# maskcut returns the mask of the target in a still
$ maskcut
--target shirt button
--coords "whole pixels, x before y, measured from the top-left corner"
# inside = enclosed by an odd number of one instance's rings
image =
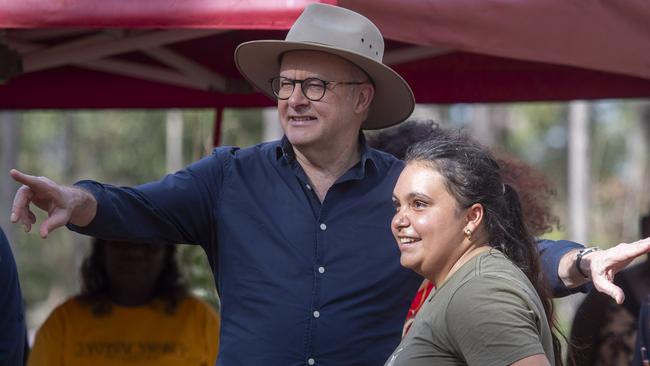
[[[324,231],[327,229],[327,225],[323,223],[320,224],[320,229]]]
[[[309,358],[307,361],[308,365],[313,365],[315,364],[315,360],[313,358]]]
[[[312,187],[308,184],[305,185],[305,186],[308,190],[312,190]]]
[[[313,314],[314,318],[319,318],[320,316],[320,315],[319,311],[314,311]]]
[[[325,267],[322,267],[322,266],[318,268],[318,272],[322,274],[325,273]]]

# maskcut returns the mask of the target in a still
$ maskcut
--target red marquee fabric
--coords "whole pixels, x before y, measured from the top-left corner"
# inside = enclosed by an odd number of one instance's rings
[[[173,0],[126,1],[120,0],[0,0],[0,28],[5,30],[5,44],[19,51],[28,69],[0,86],[0,109],[65,108],[176,108],[268,106],[274,104],[264,96],[241,87],[243,82],[234,65],[232,54],[237,44],[252,39],[283,38],[290,26],[309,0],[243,0],[237,1]],[[412,85],[418,103],[491,102],[650,97],[650,51],[647,41],[650,37],[650,4],[645,0],[622,0],[615,2],[548,0],[457,0],[453,1],[331,0],[324,2],[347,7],[364,14],[375,22],[388,39],[386,59],[396,60],[391,65]],[[93,33],[82,34],[77,38],[70,32],[57,36],[62,31],[96,32],[115,28],[128,36],[146,32],[187,29],[224,31],[162,45],[165,49],[190,60],[225,79],[227,88],[222,91],[163,82],[130,75],[110,73],[86,66],[104,58],[87,56],[80,47],[76,47],[78,57],[39,68],[33,65],[52,62],[54,51],[47,53],[49,48],[72,43]],[[135,47],[109,56],[111,60],[169,71],[177,70]],[[435,51],[425,56],[417,56],[419,46]],[[88,54],[102,52],[101,45],[89,45]]]

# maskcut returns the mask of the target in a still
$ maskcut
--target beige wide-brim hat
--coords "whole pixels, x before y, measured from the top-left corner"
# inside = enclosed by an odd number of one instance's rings
[[[239,45],[235,52],[235,62],[242,75],[250,82],[271,98],[276,99],[271,87],[270,79],[279,75],[281,54],[289,51],[306,50],[320,51],[339,56],[355,64],[369,75],[375,87],[375,94],[367,119],[361,127],[365,129],[375,129],[387,127],[402,122],[410,116],[414,108],[415,100],[410,87],[402,77],[389,67],[383,64],[384,43],[382,35],[376,26],[365,17],[350,10],[335,6],[316,3],[308,5],[291,28],[284,40],[262,40],[247,42]]]

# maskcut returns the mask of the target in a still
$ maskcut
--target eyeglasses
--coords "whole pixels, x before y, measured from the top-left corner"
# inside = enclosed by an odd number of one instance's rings
[[[342,84],[345,85],[358,85],[366,83],[366,81],[360,82],[349,82],[327,81],[316,78],[308,78],[301,80],[296,80],[278,76],[269,80],[270,81],[273,92],[278,99],[283,100],[289,99],[293,92],[296,84],[300,82],[303,95],[308,99],[312,101],[320,101],[324,96],[328,85]]]

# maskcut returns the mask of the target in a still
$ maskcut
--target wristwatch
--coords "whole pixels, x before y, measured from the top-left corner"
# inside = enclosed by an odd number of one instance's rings
[[[582,270],[580,265],[583,257],[588,254],[599,250],[599,248],[595,247],[588,247],[579,250],[576,257],[576,266],[579,273],[583,275],[584,278],[588,279],[588,277]]]

